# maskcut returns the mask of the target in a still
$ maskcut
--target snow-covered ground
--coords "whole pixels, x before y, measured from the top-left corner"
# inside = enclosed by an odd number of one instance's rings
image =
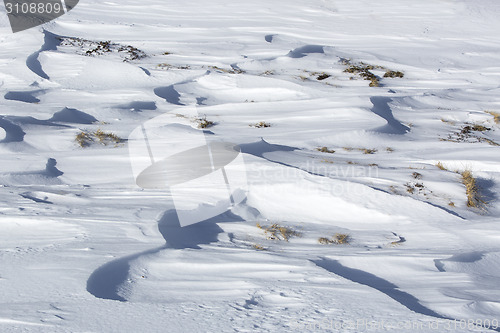
[[[38,28],[12,34],[2,6],[0,20],[0,332],[288,332],[327,331],[350,332],[499,332],[500,308],[500,126],[494,114],[500,112],[500,3],[495,0],[384,0],[162,1],[158,0],[107,2],[87,0],[59,19]],[[159,116],[198,131],[190,112],[194,107],[201,117],[216,123],[208,129],[216,138],[241,145],[248,185],[245,201],[219,216],[180,228],[169,189],[140,189],[135,183],[128,138],[137,127]],[[471,170],[484,203],[478,208],[467,207],[467,197],[460,173]],[[80,145],[75,140],[78,134],[100,131],[124,138],[118,143]],[[276,223],[294,233],[288,241],[271,238],[263,229]],[[337,234],[350,235],[348,244],[320,244],[319,237],[331,239]],[[403,72],[404,78],[383,77],[388,70]],[[187,204],[203,189],[195,189],[184,198]],[[271,127],[250,126],[261,122]],[[378,86],[362,78],[364,74]]]

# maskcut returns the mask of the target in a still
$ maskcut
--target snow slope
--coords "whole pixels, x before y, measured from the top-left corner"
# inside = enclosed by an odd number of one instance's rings
[[[314,0],[234,1],[85,1],[56,21],[12,35],[2,6],[0,16],[0,332],[271,332],[310,331],[367,332],[500,332],[500,206],[498,202],[500,174],[500,126],[491,112],[500,112],[500,3],[494,0],[420,1]],[[247,200],[215,218],[180,229],[172,198],[167,189],[145,190],[135,185],[126,138],[140,125],[160,115],[194,130],[191,108],[216,124],[209,128],[214,137],[239,144],[244,157],[248,182]],[[486,204],[479,209],[467,207],[466,190],[459,173],[470,168]],[[100,130],[117,134],[123,141],[106,145],[95,142],[84,148],[74,140],[79,133]],[[276,223],[300,234],[287,240],[272,239],[260,228]],[[346,69],[368,65],[379,82],[378,88]],[[350,235],[349,245],[319,244],[319,237],[332,238],[337,232]],[[387,70],[404,72],[404,78],[384,78]],[[261,122],[271,125],[265,128],[250,126]],[[197,197],[196,187],[185,203]],[[335,153],[317,151],[323,147]]]

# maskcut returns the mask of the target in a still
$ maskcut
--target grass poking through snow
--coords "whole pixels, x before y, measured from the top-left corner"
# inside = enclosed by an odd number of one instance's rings
[[[320,147],[315,149],[317,150],[317,151],[325,153],[329,153],[331,154],[335,153],[335,150],[328,149],[328,147]]]
[[[446,141],[458,143],[465,142],[471,143],[484,142],[494,146],[500,146],[498,143],[484,136],[484,133],[489,131],[492,129],[480,124],[466,124],[459,130],[461,131],[448,134],[448,138],[441,138],[440,141]]]
[[[280,224],[273,224],[269,226],[263,226],[258,223],[257,222],[257,227],[265,232],[267,239],[272,240],[283,240],[288,242],[290,238],[294,237],[298,237],[302,236],[302,234],[296,231],[295,231],[289,227],[278,225]]]
[[[487,111],[485,112],[493,116],[495,118],[493,119],[495,123],[500,124],[500,114],[499,112]]]
[[[361,62],[357,64],[352,64],[350,60],[346,59],[342,59],[342,64],[348,67],[343,71],[346,73],[355,74],[357,75],[365,80],[370,81],[369,86],[372,87],[380,87],[380,77],[376,75],[371,71],[375,70],[385,70],[384,78],[404,78],[404,73],[400,71],[396,71],[390,70],[382,66],[371,65]],[[353,77],[350,78],[353,79]]]
[[[259,244],[253,244],[252,247],[256,250],[262,251],[266,251],[267,249],[261,245]]]
[[[384,78],[402,78],[404,77],[404,73],[400,71],[395,71],[389,70],[384,74]]]
[[[477,184],[477,180],[474,176],[471,170],[467,169],[461,173],[462,181],[466,189],[467,201],[467,206],[473,208],[484,208],[486,202],[482,199],[482,195],[481,195],[479,186]]]
[[[106,146],[109,144],[114,144],[116,148],[116,146],[124,141],[124,140],[115,134],[110,132],[106,132],[100,129],[93,132],[86,131],[82,131],[76,135],[75,140],[80,147],[85,148],[90,146],[94,143],[99,143]]]
[[[202,128],[203,129],[211,127],[215,125],[215,123],[214,122],[207,119],[206,116],[202,118],[197,118],[196,121],[198,124],[198,128]]]
[[[272,126],[271,124],[263,121],[250,125],[249,126],[257,128],[267,128]]]
[[[442,162],[438,162],[436,165],[436,167],[437,167],[441,170],[445,171],[449,171],[448,170],[444,165]]]
[[[351,239],[350,235],[342,233],[337,233],[330,239],[331,238],[322,237],[318,239],[318,243],[325,245],[334,244],[341,245],[345,245],[349,244]]]

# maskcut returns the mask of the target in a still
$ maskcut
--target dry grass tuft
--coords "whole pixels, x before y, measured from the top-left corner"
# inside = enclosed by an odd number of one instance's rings
[[[324,80],[330,77],[331,77],[331,75],[324,73],[322,73],[317,76],[317,80],[320,81]]]
[[[346,151],[354,151],[354,150],[363,152],[365,154],[374,154],[378,152],[378,150],[373,148],[374,149],[362,148],[344,147],[342,148]],[[388,152],[393,151],[392,148],[387,148],[387,150]]]
[[[457,123],[454,121],[450,120],[442,118],[441,117],[441,122],[446,123],[451,125],[455,125]]]
[[[188,70],[192,68],[188,65],[180,66],[182,65],[172,65],[168,63],[161,63],[157,65],[157,68],[162,69],[168,70],[173,69],[184,70]]]
[[[329,153],[331,154],[335,153],[335,150],[331,150],[326,147],[320,147],[315,149],[317,150],[317,151],[325,153]]]
[[[256,226],[260,229],[264,231],[267,236],[267,239],[274,240],[283,240],[288,242],[290,238],[295,237],[300,237],[303,235],[302,234],[288,227],[277,224],[276,223],[269,226],[263,226],[259,224],[258,222]]]
[[[423,183],[413,182],[409,182],[404,185],[406,187],[406,191],[411,194],[415,194],[415,193],[419,194],[423,194],[425,195],[426,188],[424,184]]]
[[[498,124],[500,124],[500,114],[499,112],[487,111],[485,112],[493,116],[494,118],[494,122]]]
[[[357,65],[354,65],[350,64],[347,69],[344,70],[344,72],[352,74],[356,74],[358,75],[365,80],[370,81],[369,87],[377,87],[380,85],[379,78],[374,74],[370,71],[376,68],[380,69],[383,67],[370,65],[362,63],[361,63]]]
[[[198,128],[202,128],[203,129],[211,127],[215,125],[215,123],[214,122],[207,119],[206,120],[206,116],[202,118],[197,118],[196,121],[198,124]]]
[[[380,78],[371,71],[375,69],[381,70],[385,70],[384,78],[404,78],[404,72],[390,70],[382,66],[377,66],[366,64],[362,62],[357,64],[352,64],[349,59],[342,59],[341,63],[347,67],[344,72],[357,75],[365,80],[370,81],[369,87],[376,87],[380,86]],[[351,79],[355,79],[352,76]]]
[[[253,244],[252,247],[257,250],[262,251],[266,251],[267,249],[261,245],[257,244]]]
[[[113,53],[119,53],[123,58],[123,62],[128,62],[142,59],[147,57],[147,54],[143,51],[137,48],[130,45],[124,45],[116,43],[109,41],[93,41],[80,38],[66,37],[59,37],[62,46],[70,46],[79,48],[81,53],[87,56],[102,56],[106,54]]]
[[[466,170],[461,173],[462,181],[466,188],[467,202],[467,207],[478,208],[484,208],[486,202],[482,198],[479,187],[476,179],[473,175],[472,171]]]
[[[93,134],[98,140],[101,144],[106,145],[109,143],[114,143],[116,144],[122,142],[123,140],[115,134],[110,132],[105,132],[100,129],[96,130]]]
[[[422,179],[422,177],[423,177],[421,173],[415,172],[413,172],[412,177],[415,179]]]
[[[334,236],[334,243],[337,244],[349,244],[350,240],[350,236],[348,234],[336,233]]]
[[[448,170],[444,165],[442,162],[438,162],[436,165],[436,167],[437,167],[441,170],[445,171],[449,171]]]
[[[77,142],[80,147],[84,148],[90,146],[90,145],[93,141],[91,134],[87,132],[82,131],[76,135],[75,141]]]
[[[319,238],[318,241],[320,244],[327,245],[331,244],[344,245],[349,244],[351,239],[350,235],[341,233],[336,233],[331,239],[324,237]]]
[[[374,154],[379,150],[375,149],[364,149],[362,150],[364,154]]]
[[[323,245],[326,245],[333,244],[333,240],[330,239],[325,237],[322,237],[318,239],[318,242]]]
[[[478,132],[482,132],[491,130],[491,129],[479,124],[470,124],[465,126],[464,126],[461,131],[462,134],[469,134],[474,131]]]
[[[460,131],[449,134],[447,138],[441,138],[440,141],[446,141],[458,143],[463,142],[473,143],[476,142],[486,142],[491,145],[496,146],[500,146],[497,142],[494,141],[483,136],[484,132],[490,131],[492,129],[487,127],[480,124],[467,124],[462,127]]]
[[[384,78],[402,78],[404,77],[404,73],[400,71],[395,71],[389,70],[384,74]]]
[[[208,66],[208,68],[215,71],[220,73],[233,74],[243,74],[246,72],[238,68],[232,67],[231,69],[227,69],[216,66]]]
[[[92,143],[97,142],[104,145],[115,144],[115,146],[124,141],[123,139],[119,137],[115,134],[110,132],[105,132],[99,129],[94,132],[82,131],[76,135],[75,140],[80,147],[84,148],[89,147]]]
[[[263,121],[259,122],[255,124],[250,125],[248,126],[259,128],[267,128],[272,126],[271,124]]]

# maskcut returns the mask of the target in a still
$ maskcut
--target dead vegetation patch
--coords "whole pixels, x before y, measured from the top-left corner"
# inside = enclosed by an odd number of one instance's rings
[[[168,63],[161,63],[157,65],[158,70],[159,69],[172,70],[172,69],[177,70],[188,70],[192,68],[188,65],[172,65]]]
[[[346,73],[353,74],[365,80],[370,81],[369,86],[372,87],[380,87],[380,77],[373,73],[374,70],[385,70],[384,78],[404,78],[404,73],[400,71],[394,71],[387,68],[383,66],[367,64],[362,62],[356,63],[352,63],[351,59],[341,59],[341,64],[348,67],[343,71]],[[352,79],[356,78],[353,75],[351,78]]]
[[[499,112],[487,111],[485,112],[493,116],[493,119],[496,124],[500,124],[500,114]]]
[[[447,171],[448,171],[447,167],[441,162],[440,161],[436,164],[436,168],[437,166],[440,170]]]
[[[215,125],[215,122],[212,121],[207,119],[205,115],[204,117],[200,118],[196,118],[195,122],[199,123],[198,124],[198,128],[204,129],[207,128],[211,127]]]
[[[464,124],[460,130],[452,133],[448,134],[447,138],[441,138],[440,141],[445,141],[459,143],[474,143],[485,142],[491,145],[496,146],[500,146],[498,143],[486,137],[485,138],[485,133],[493,129],[480,124]]]
[[[267,128],[272,126],[271,124],[263,121],[253,124],[249,125],[249,126],[257,128]]]
[[[467,169],[461,173],[461,178],[462,182],[466,189],[467,203],[467,207],[476,208],[484,208],[486,204],[481,193],[480,188],[477,183],[477,179],[473,175],[472,171]]]
[[[378,152],[378,150],[374,148],[360,148],[348,147],[344,147],[342,148],[346,151],[359,151],[364,153],[362,154],[374,154]]]
[[[263,226],[259,223],[257,223],[257,227],[265,232],[267,239],[272,240],[279,240],[288,242],[290,238],[295,237],[300,237],[303,235],[296,231],[291,228],[286,226],[282,226],[276,223],[269,226]]]
[[[331,77],[331,75],[324,73],[319,74],[316,78],[319,82],[320,81],[330,78],[328,77]]]
[[[349,234],[341,233],[337,233],[332,237],[331,238],[323,237],[319,238],[318,241],[320,244],[325,245],[335,244],[340,245],[346,245],[350,243],[351,239],[350,235]]]
[[[128,62],[142,59],[147,57],[147,54],[143,51],[131,45],[124,45],[108,41],[94,41],[81,38],[71,37],[60,37],[61,45],[66,46],[76,47],[80,49],[77,53],[87,56],[102,56],[106,54],[115,53],[120,54],[124,62]]]
[[[231,69],[222,68],[217,66],[208,66],[208,68],[215,71],[220,73],[233,74],[243,74],[246,72],[236,67],[231,67]]]
[[[404,73],[400,71],[397,71],[387,70],[385,74],[384,73],[384,78],[402,78],[404,77]]]
[[[119,144],[125,141],[121,138],[115,134],[111,132],[106,132],[100,129],[95,130],[97,131],[81,131],[76,135],[75,140],[80,147],[85,148],[90,146],[95,143],[97,143],[106,146],[112,143],[115,147]]]
[[[328,147],[320,147],[316,148],[317,151],[325,153],[329,153],[331,154],[335,153],[335,150],[328,149]]]

